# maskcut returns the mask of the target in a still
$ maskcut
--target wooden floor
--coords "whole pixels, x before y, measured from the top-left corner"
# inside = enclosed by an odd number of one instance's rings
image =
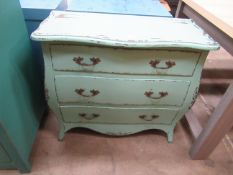
[[[168,144],[164,133],[159,131],[148,131],[125,137],[109,137],[84,129],[75,129],[67,133],[63,142],[58,142],[57,137],[58,130],[57,121],[51,113],[44,121],[40,129],[30,158],[32,163],[32,175],[112,175],[181,175],[233,175],[233,130],[226,135],[222,141],[211,155],[208,160],[194,161],[189,158],[189,150],[193,140],[192,136],[185,120],[182,120],[175,129],[174,139],[174,143]],[[222,50],[210,54],[206,63],[199,95],[193,109],[198,118],[204,126],[207,119],[211,112],[218,103],[228,84],[232,77],[229,72],[233,66],[233,58]],[[15,170],[0,171],[0,175],[13,175],[20,174]],[[221,80],[215,77],[222,77]]]

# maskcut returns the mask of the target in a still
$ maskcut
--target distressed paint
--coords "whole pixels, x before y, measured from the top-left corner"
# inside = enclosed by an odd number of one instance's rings
[[[157,50],[144,50],[113,48],[102,48],[90,46],[59,45],[51,45],[51,53],[54,70],[75,71],[86,72],[107,73],[130,74],[141,74],[174,75],[191,76],[194,70],[200,56],[200,52],[194,51],[172,50]],[[88,66],[78,64],[76,59],[73,59],[79,57],[83,58],[82,62],[88,65]],[[156,68],[151,65],[151,61],[155,60],[159,61],[158,68]],[[159,67],[166,67],[166,62],[170,62],[168,61],[173,62],[173,65],[166,69],[162,69]],[[92,58],[95,58],[99,61],[92,62],[89,60]],[[94,66],[89,66],[91,64]],[[110,65],[114,64],[114,66]]]
[[[173,142],[173,131],[177,123],[183,116],[193,102],[199,86],[201,71],[209,50],[216,49],[220,47],[212,40],[199,28],[190,20],[180,20],[176,19],[133,17],[105,15],[101,15],[91,19],[89,14],[81,13],[54,12],[41,26],[38,30],[33,33],[32,38],[36,40],[42,41],[45,64],[45,80],[48,90],[49,99],[48,103],[57,116],[60,125],[59,140],[63,139],[65,132],[75,127],[85,127],[106,134],[119,136],[131,134],[149,129],[160,129],[167,133],[168,142]],[[84,28],[88,29],[89,25],[100,17],[105,22],[110,22],[107,20],[122,19],[127,20],[135,18],[147,25],[145,25],[140,28],[142,39],[135,38],[131,41],[123,37],[131,28],[131,23],[125,24],[121,31],[117,28],[119,35],[113,35],[115,29],[107,27],[95,30],[87,30],[86,34]],[[153,29],[154,21],[157,25],[159,20],[158,31],[161,31],[172,27],[178,34],[174,36],[166,38],[163,32],[154,32],[157,37],[144,40],[148,35],[142,35]],[[83,25],[80,30],[69,30],[72,24]],[[65,21],[67,25],[64,28],[64,32],[60,32],[55,26],[63,27]],[[188,29],[195,32],[190,36],[186,35],[185,30]],[[94,62],[89,58],[98,58],[100,61]],[[81,61],[74,58],[83,58]],[[108,37],[104,36],[108,32]]]
[[[175,117],[178,111],[178,108],[164,108],[136,107],[125,107],[93,106],[83,106],[77,105],[79,106],[66,105],[68,106],[61,106],[61,110],[63,115],[63,120],[68,123],[77,123],[75,122],[84,123],[109,124],[163,124],[171,124]],[[86,119],[79,116],[80,113],[93,114],[97,114],[100,116],[95,118],[91,120],[86,120]],[[146,120],[141,118],[142,115],[146,116],[157,115],[158,117],[151,120]]]
[[[181,106],[186,95],[189,87],[190,83],[189,81],[184,81],[161,79],[146,79],[146,77],[140,78],[136,76],[133,78],[127,77],[123,78],[119,78],[113,75],[111,78],[99,77],[96,75],[85,76],[79,75],[60,76],[55,76],[55,82],[57,93],[58,101],[62,103],[76,102],[77,103],[83,104],[87,103],[92,104],[119,105],[162,105]],[[152,97],[160,96],[160,92],[167,92],[167,95],[160,98],[154,99],[146,95],[147,91],[153,92]],[[76,90],[80,88],[84,90],[83,95],[77,94]],[[99,92],[94,95],[90,92],[94,90]],[[179,91],[174,91],[175,89],[179,89]]]
[[[42,41],[69,41],[83,43],[117,47],[136,48],[168,48],[166,47],[175,48],[189,48],[207,50],[215,50],[220,46],[215,42],[200,28],[191,20],[187,19],[168,18],[158,17],[144,16],[124,15],[108,14],[92,13],[70,12],[52,11],[50,15],[31,36],[33,40]]]
[[[198,95],[199,87],[199,86],[195,88],[197,89],[195,89],[191,103],[189,107],[190,110],[191,108],[195,102],[196,99]]]

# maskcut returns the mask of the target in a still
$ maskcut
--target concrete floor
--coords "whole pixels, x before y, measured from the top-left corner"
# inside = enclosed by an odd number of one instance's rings
[[[57,140],[58,124],[53,114],[50,114],[44,121],[40,129],[31,154],[32,170],[31,174],[34,175],[113,175],[180,175],[233,175],[233,130],[227,134],[223,140],[207,160],[194,161],[190,159],[189,152],[193,139],[185,120],[180,121],[175,129],[174,139],[174,143],[168,144],[164,133],[159,131],[147,131],[129,136],[125,137],[110,137],[87,130],[83,129],[75,129],[67,133],[63,142]],[[215,64],[221,57],[221,63],[227,63],[220,69],[229,67],[233,63],[233,59],[222,48],[221,50],[210,54],[205,66],[205,78],[203,78],[201,92],[196,102],[193,107],[195,113],[204,124],[211,112],[218,103],[225,88],[220,86],[222,83],[215,79],[208,79],[208,75],[212,73],[207,71],[215,68]],[[7,171],[0,171],[0,175],[15,175],[20,173],[16,170],[11,170]]]

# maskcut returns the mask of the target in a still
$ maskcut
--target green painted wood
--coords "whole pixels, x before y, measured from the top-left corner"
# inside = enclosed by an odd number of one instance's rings
[[[10,158],[5,150],[1,144],[0,146],[0,163],[4,163],[12,161],[10,159]]]
[[[173,142],[173,131],[176,124],[184,115],[187,110],[191,107],[195,100],[198,90],[202,67],[207,56],[208,52],[199,50],[200,55],[197,62],[193,62],[195,68],[192,76],[164,75],[140,75],[136,74],[132,75],[128,74],[101,73],[91,72],[65,71],[60,71],[54,70],[53,60],[57,58],[51,55],[51,46],[54,46],[54,43],[43,43],[43,50],[45,62],[45,67],[46,73],[45,80],[48,91],[48,103],[55,113],[58,119],[60,128],[59,134],[59,138],[61,141],[64,137],[65,132],[75,127],[83,127],[106,134],[113,135],[127,135],[149,129],[160,129],[167,133],[168,142]],[[116,110],[120,110],[125,107],[123,103],[119,102],[120,92],[127,91],[120,99],[132,101],[127,106],[127,108],[132,108],[136,110],[138,108],[158,108],[167,109],[168,115],[171,114],[168,110],[176,110],[177,112],[171,121],[169,117],[164,117],[164,123],[130,123],[125,124],[125,120],[133,121],[125,117],[123,121],[117,114]],[[157,104],[149,103],[145,105],[142,100],[145,96],[141,98],[132,96],[132,93],[136,92],[144,87],[145,87],[154,82],[159,82],[161,89],[170,89],[175,96],[170,100],[174,100],[174,104],[177,105],[180,98],[178,94],[182,93],[184,94],[182,103],[176,109],[170,105]],[[88,106],[88,111],[98,111],[101,107],[101,111],[106,108],[114,108],[110,120],[112,116],[118,116],[118,117],[118,123],[110,123],[88,122],[78,122],[76,113],[77,109],[83,112],[83,105]],[[85,85],[84,88],[93,87],[99,87],[104,88],[106,92],[114,92],[103,96],[102,98],[108,99],[117,104],[107,104],[101,103],[103,99],[100,100],[95,103],[91,103],[89,97],[78,102],[77,94],[74,90],[81,85]],[[75,101],[70,100],[62,103],[58,101],[62,97],[64,101],[64,97]],[[60,45],[69,46],[69,42],[65,43],[59,43]],[[106,117],[97,119],[101,121],[105,121]],[[126,86],[131,84],[131,90]],[[151,101],[158,100],[156,99],[151,99]],[[88,95],[88,93],[83,93],[84,95]],[[93,99],[96,98],[99,96],[94,96]],[[180,51],[179,47],[176,51]],[[161,111],[158,112],[161,116]],[[154,85],[153,88],[158,87]],[[193,58],[195,61],[196,57]],[[170,103],[169,99],[167,102]]]
[[[62,111],[64,121],[68,123],[71,122],[87,123],[114,124],[171,124],[176,115],[178,111],[178,109],[174,108],[175,109],[167,108],[152,108],[140,107],[136,108],[116,107],[106,107],[80,106],[61,106],[61,113]]]
[[[14,140],[8,136],[10,135],[7,135],[7,131],[1,123],[0,124],[0,143],[5,149],[8,155],[11,160],[12,161],[6,162],[1,162],[0,165],[0,169],[14,169],[18,168],[19,169],[21,173],[26,173],[30,172],[31,166],[30,161],[29,163],[28,157],[26,157],[22,156],[17,148],[18,148],[17,145],[12,144],[12,140]]]
[[[63,140],[65,132],[76,127],[84,127],[102,133],[110,135],[126,135],[150,129],[158,129],[166,132],[168,141],[173,142],[173,132],[176,125],[192,105],[197,97],[201,73],[203,66],[209,50],[218,48],[218,45],[198,27],[192,21],[174,19],[158,18],[148,18],[133,16],[106,15],[100,14],[97,15],[80,13],[53,12],[49,18],[42,24],[39,29],[31,35],[34,40],[42,41],[43,51],[45,63],[45,81],[48,92],[48,104],[55,113],[59,122],[60,129],[58,139]],[[93,31],[93,25],[97,20],[99,25]],[[165,32],[171,29],[172,27],[175,33]],[[151,69],[151,65],[156,65],[155,69]],[[120,28],[115,26],[125,26]]]
[[[195,52],[168,50],[134,50],[106,48],[94,47],[59,45],[51,45],[51,53],[53,64],[54,70],[61,70],[68,71],[66,70],[85,72],[104,72],[109,73],[132,74],[140,74],[175,75],[192,76],[195,67],[201,53]],[[97,58],[101,61],[94,65],[93,65],[92,58]],[[79,64],[73,60],[76,58],[84,58]],[[158,61],[159,63],[154,67],[149,63],[152,61]],[[165,63],[170,61],[176,64],[170,67]],[[84,64],[88,64],[88,66],[84,66]]]
[[[49,17],[40,26],[31,36],[33,40],[42,41],[67,41],[83,43],[86,45],[96,45],[129,48],[136,48],[140,49],[145,48],[187,48],[205,50],[215,50],[220,46],[208,36],[203,33],[206,33],[190,19],[185,19],[169,18],[145,16],[127,15],[106,14],[96,13],[67,12],[57,11],[52,11]]]
[[[57,93],[58,98],[59,102],[65,103],[74,102],[85,104],[90,103],[110,105],[160,105],[166,105],[181,106],[186,96],[190,83],[189,81],[184,81],[161,79],[151,79],[129,78],[120,78],[116,76],[113,76],[110,78],[91,76],[73,76],[55,76],[55,81]],[[152,92],[151,96],[149,97],[144,94],[147,92]],[[98,91],[98,94],[94,95],[93,94],[92,90]],[[80,89],[84,89],[83,90],[82,94],[77,93]],[[167,93],[164,96],[160,93]]]
[[[0,141],[12,162],[7,164],[0,162],[0,169],[16,168],[23,172],[29,172],[31,167],[29,161],[29,157],[39,124],[39,122],[45,108],[45,103],[43,99],[43,88],[38,82],[37,67],[33,58],[29,39],[19,1],[15,0],[7,1],[9,0],[2,0],[0,3],[0,22],[1,20],[0,45],[1,60],[0,69],[0,115]]]

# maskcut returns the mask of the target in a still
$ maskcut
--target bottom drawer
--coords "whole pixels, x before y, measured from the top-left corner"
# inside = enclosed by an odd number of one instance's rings
[[[10,162],[10,159],[7,153],[4,148],[0,145],[0,163],[5,163]]]
[[[72,122],[90,123],[123,124],[149,124],[147,123],[156,124],[171,124],[172,121],[175,117],[178,111],[178,109],[158,108],[140,108],[142,107],[134,108],[128,108],[110,107],[76,106],[61,106],[61,111],[63,115],[63,120],[66,122]]]

